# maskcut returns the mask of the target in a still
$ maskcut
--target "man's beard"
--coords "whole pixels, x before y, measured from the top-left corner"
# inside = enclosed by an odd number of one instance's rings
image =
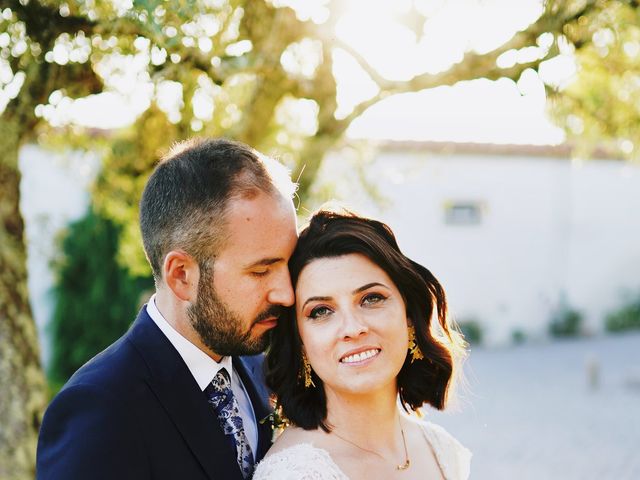
[[[243,331],[245,327],[243,320],[224,303],[218,296],[213,285],[213,274],[209,265],[201,266],[197,300],[187,308],[187,313],[192,326],[206,347],[216,354],[224,356],[253,355],[263,352],[267,346],[268,338],[266,334],[253,338],[251,326],[257,322],[269,318],[281,316],[283,307],[276,305],[271,306],[261,313],[252,321],[247,330]]]

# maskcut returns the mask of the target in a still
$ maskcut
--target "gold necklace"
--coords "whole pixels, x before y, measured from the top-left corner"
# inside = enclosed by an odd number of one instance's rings
[[[402,437],[405,456],[405,463],[396,465],[396,470],[402,471],[408,469],[410,466],[410,459],[408,453],[404,431],[400,423],[400,428]],[[361,450],[377,456],[385,461],[385,462],[389,462],[389,460],[377,452],[365,448],[348,439],[343,437],[339,434],[332,430],[331,433],[336,435],[337,437]]]

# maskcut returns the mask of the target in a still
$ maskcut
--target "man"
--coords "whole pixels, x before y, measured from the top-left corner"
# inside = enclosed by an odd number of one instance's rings
[[[157,292],[142,309],[130,330],[119,340],[78,370],[47,409],[40,433],[37,460],[38,479],[163,479],[241,479],[250,477],[254,463],[264,455],[270,444],[270,428],[259,421],[269,414],[268,394],[263,384],[260,353],[265,347],[267,331],[275,325],[283,307],[293,304],[294,297],[286,264],[296,244],[295,215],[292,202],[293,185],[283,168],[244,145],[226,140],[194,140],[178,145],[160,162],[146,184],[140,205],[140,220],[144,248],[155,278]]]

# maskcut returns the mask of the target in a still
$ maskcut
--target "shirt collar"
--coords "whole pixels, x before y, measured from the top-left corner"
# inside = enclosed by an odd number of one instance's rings
[[[150,299],[146,307],[149,315],[178,352],[202,391],[208,386],[220,369],[225,368],[229,374],[231,380],[233,378],[232,358],[228,356],[223,357],[219,363],[214,360],[184,337],[169,324],[157,307],[155,301],[155,293]]]

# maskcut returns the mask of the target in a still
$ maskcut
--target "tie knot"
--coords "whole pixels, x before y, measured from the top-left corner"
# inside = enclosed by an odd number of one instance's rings
[[[212,382],[214,386],[218,387],[222,389],[230,388],[230,378],[229,374],[225,368],[221,368],[217,373]]]
[[[229,375],[225,368],[221,368],[218,372],[204,392],[208,399],[209,403],[213,406],[217,413],[219,413],[230,406],[233,400],[233,392],[230,383]]]

